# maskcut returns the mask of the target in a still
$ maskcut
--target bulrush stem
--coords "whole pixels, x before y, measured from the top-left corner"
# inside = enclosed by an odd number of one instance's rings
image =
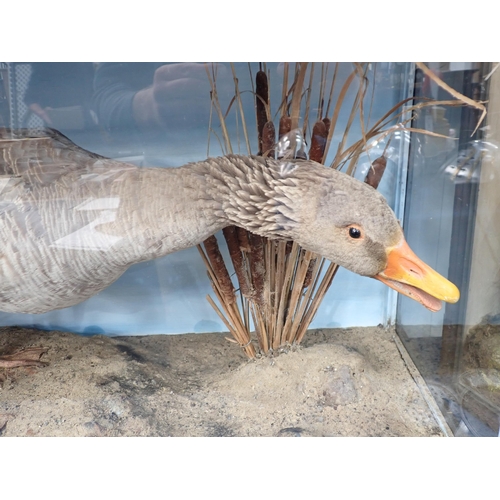
[[[234,289],[233,292],[233,301],[230,296],[228,301],[228,296],[221,291],[220,274],[221,270],[219,266],[216,271],[212,265],[212,262],[205,253],[201,245],[198,245],[198,249],[207,269],[208,275],[210,279],[212,287],[217,298],[224,310],[225,314],[219,309],[213,299],[207,294],[207,299],[235,339],[235,342],[239,344],[243,349],[249,358],[254,358],[256,354],[255,349],[251,342],[249,330],[242,321],[241,315],[234,297]],[[222,270],[222,274],[227,274],[227,268],[224,273]],[[211,243],[209,240],[208,246],[210,247]]]
[[[299,66],[296,72],[296,77],[295,86],[293,92],[291,104],[291,110],[290,114],[291,118],[291,129],[299,128],[300,105],[302,100],[302,96],[303,86],[307,69],[308,63],[302,62],[304,63],[297,63]]]
[[[326,125],[323,121],[319,121],[314,124],[311,142],[311,146],[309,152],[309,158],[312,160],[320,163],[322,160],[324,152],[326,146],[326,142],[328,133]]]
[[[264,126],[262,133],[262,156],[274,158],[275,154],[274,146],[276,141],[276,134],[274,124],[272,121],[267,121]]]
[[[221,293],[224,298],[224,302],[231,304],[235,302],[235,291],[230,277],[219,249],[215,236],[211,236],[203,242],[208,259],[217,278],[217,282]]]
[[[236,230],[238,238],[240,250],[243,252],[247,252],[247,253],[251,251],[251,248],[249,238],[249,232],[239,227],[236,227]]]
[[[257,127],[258,133],[259,155],[262,155],[266,150],[263,144],[263,131],[265,124],[269,121],[268,104],[268,95],[269,97],[267,74],[263,71],[258,71],[256,75],[256,107]]]
[[[249,233],[251,250],[249,254],[250,266],[250,272],[252,279],[254,294],[254,302],[262,309],[264,305],[264,278],[266,270],[264,258],[264,241],[267,239],[253,233]]]
[[[229,226],[223,229],[223,233],[226,241],[235,272],[237,276],[240,287],[240,290],[243,296],[250,300],[253,297],[254,293],[249,280],[248,274],[246,271],[237,231],[236,226]]]
[[[288,116],[282,116],[280,120],[279,127],[279,138],[288,133],[291,129],[291,118]]]
[[[368,171],[366,175],[365,182],[374,188],[377,189],[385,170],[387,164],[387,160],[385,156],[381,156],[374,161]]]

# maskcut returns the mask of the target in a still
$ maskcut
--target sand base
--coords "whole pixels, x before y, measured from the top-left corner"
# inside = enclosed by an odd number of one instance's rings
[[[426,402],[425,386],[420,383],[413,367],[403,360],[394,340],[394,331],[381,328],[322,329],[308,332],[302,346],[276,356],[249,361],[237,346],[227,341],[224,334],[198,334],[109,338],[103,336],[85,337],[58,331],[47,332],[18,328],[0,328],[0,354],[7,354],[32,346],[41,346],[49,349],[41,358],[48,365],[0,370],[0,435],[7,436],[443,436],[438,414]]]

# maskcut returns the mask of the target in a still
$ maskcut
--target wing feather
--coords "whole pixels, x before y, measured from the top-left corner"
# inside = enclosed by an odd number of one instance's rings
[[[38,130],[22,129],[14,130],[0,127],[0,187],[3,182],[5,188],[8,179],[21,179],[27,185],[34,187],[42,187],[52,184],[63,176],[67,176],[76,173],[80,177],[86,174],[95,174],[100,172],[109,172],[115,168],[127,168],[127,164],[101,156],[79,147],[58,131],[51,129]],[[12,180],[7,183],[11,186],[19,184]]]

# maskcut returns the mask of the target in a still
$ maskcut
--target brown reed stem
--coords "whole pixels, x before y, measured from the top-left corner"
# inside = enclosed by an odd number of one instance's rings
[[[291,130],[291,118],[287,116],[282,116],[280,120],[279,127],[279,137],[280,139]]]
[[[307,129],[309,122],[310,105],[311,99],[313,82],[314,72],[314,67],[315,67],[314,63],[311,63],[311,66],[309,78],[309,83],[307,89],[307,97],[305,105],[305,112],[303,122],[302,132],[304,137],[306,137]]]
[[[332,80],[328,102],[324,115],[328,117],[330,106],[332,101],[333,93],[335,85],[338,69],[338,62],[335,63],[335,68]]]
[[[224,116],[221,109],[220,104],[218,97],[216,85],[216,81],[212,78],[207,64],[205,64],[206,73],[211,87],[212,102],[217,112],[221,126],[222,131],[225,142],[226,147],[229,153],[233,153],[231,143],[225,122]]]
[[[300,343],[315,315],[324,296],[328,290],[339,267],[336,263],[330,263],[311,304],[304,316],[301,327],[299,329],[296,336],[296,343]]]
[[[247,252],[247,253],[251,251],[251,247],[249,239],[249,232],[239,227],[236,227],[236,231],[238,238],[240,249],[243,252]]]
[[[259,155],[262,155],[265,150],[263,146],[263,132],[265,124],[269,121],[268,110],[268,99],[269,93],[267,76],[264,71],[258,71],[256,75],[256,114],[257,122]]]
[[[356,114],[356,111],[361,108],[362,103],[365,93],[366,89],[364,83],[365,83],[364,76],[361,72],[359,65],[356,65],[355,73],[356,72],[360,78],[358,90],[345,128],[341,142],[339,143],[336,158],[340,157],[346,143],[348,135]],[[364,126],[361,119],[360,121],[362,132],[362,140],[365,145],[366,143],[366,135],[364,132]],[[337,168],[338,164],[334,161],[333,168]],[[358,154],[362,151],[360,148]]]
[[[265,273],[264,248],[264,240],[266,239],[259,235],[253,233],[249,233],[249,237],[251,246],[251,252],[249,253],[250,267],[250,271],[254,292],[253,301],[260,307],[264,307],[264,287]]]
[[[229,226],[223,229],[223,234],[225,238],[233,265],[240,287],[241,294],[248,299],[252,298],[254,294],[248,275],[245,265],[238,237],[236,226]]]
[[[295,313],[302,293],[304,279],[311,259],[314,253],[312,252],[301,249],[297,263],[297,267],[294,274],[294,281],[288,304],[288,312],[285,324],[283,330],[283,335],[285,338],[285,342],[293,343],[292,332],[292,325],[296,317]]]
[[[326,146],[326,142],[328,133],[324,121],[319,121],[314,124],[311,141],[311,146],[309,152],[309,158],[314,161],[321,162],[323,158],[324,151]]]
[[[385,170],[387,164],[387,160],[385,156],[381,156],[374,161],[370,167],[365,178],[364,182],[368,184],[374,188],[377,189]]]
[[[345,98],[351,84],[356,75],[356,71],[353,71],[346,80],[341,90],[335,106],[331,120],[328,134],[327,141],[322,163],[325,163],[326,158],[333,135],[343,102]]]
[[[275,158],[275,152],[274,148],[276,141],[276,134],[274,124],[272,121],[267,121],[264,126],[262,133],[262,152],[263,156],[268,157]]]
[[[301,103],[303,86],[308,64],[309,63],[298,63],[298,69],[296,70],[297,76],[296,75],[295,85],[292,96],[290,117],[291,117],[291,129],[299,128],[300,105]]]
[[[246,123],[241,96],[239,89],[239,82],[235,70],[234,65],[235,64],[231,63],[231,68],[234,82],[235,86],[235,90],[236,100],[237,100],[240,113],[243,130],[244,135],[248,154],[251,154],[251,150],[250,143],[246,126]]]
[[[313,257],[310,262],[306,273],[302,287],[303,290],[307,288],[311,285],[313,275],[313,271],[315,264],[316,266],[317,257]]]
[[[285,322],[284,318],[289,308],[289,299],[294,279],[294,272],[296,268],[300,248],[297,243],[293,242],[290,253],[287,257],[284,272],[284,276],[280,293],[280,298],[277,315],[277,327],[274,340],[273,338],[273,348],[278,348],[281,344],[285,342],[285,332],[284,328]]]
[[[208,294],[207,299],[235,339],[235,340],[244,350],[248,357],[252,358],[255,357],[255,348],[250,344],[251,339],[248,329],[242,321],[238,307],[235,301],[228,302],[226,296],[222,291],[218,273],[212,266],[211,262],[200,244],[197,247],[202,258],[205,264],[210,281],[215,294],[219,302],[222,306],[226,314],[224,315],[216,305],[212,298]]]
[[[289,63],[285,61],[284,66],[283,76],[282,91],[282,98],[279,110],[280,112],[280,119],[287,114],[288,89],[288,81],[289,67]]]
[[[221,292],[224,297],[225,302],[232,304],[235,300],[234,288],[230,277],[219,249],[215,236],[209,236],[203,243],[206,253],[214,272],[217,277]]]

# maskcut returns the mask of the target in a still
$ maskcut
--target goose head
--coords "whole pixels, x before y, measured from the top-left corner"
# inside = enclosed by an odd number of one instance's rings
[[[309,165],[307,169],[297,168],[294,173],[298,178],[296,184],[301,187],[300,192],[295,194],[295,198],[300,196],[301,213],[294,218],[301,223],[292,224],[293,238],[305,248],[311,250],[357,274],[375,278],[399,292],[417,301],[432,311],[441,310],[441,301],[456,303],[460,295],[458,288],[422,261],[411,249],[406,241],[399,222],[383,196],[372,187],[340,172],[320,166],[314,167]],[[281,210],[284,214],[289,214],[286,210]]]

